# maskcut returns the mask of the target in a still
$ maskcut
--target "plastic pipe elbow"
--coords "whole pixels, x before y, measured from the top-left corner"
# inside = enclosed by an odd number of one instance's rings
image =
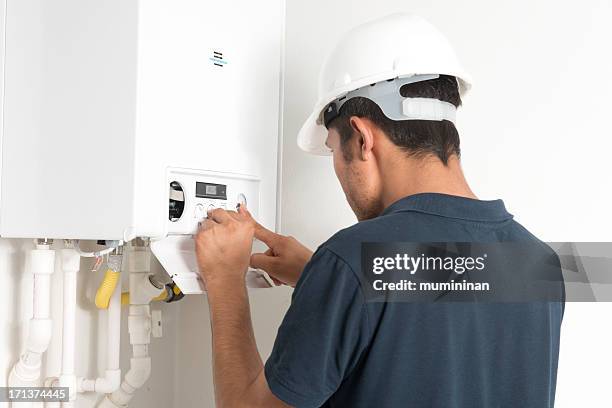
[[[144,357],[140,358],[133,358],[130,360],[131,368],[126,374],[123,382],[117,390],[111,394],[107,394],[103,400],[96,406],[100,408],[122,408],[127,407],[135,392],[145,384],[149,377],[151,372],[151,362],[150,357]]]
[[[42,355],[47,349],[51,339],[52,325],[51,319],[31,319],[29,323],[29,330],[26,342],[26,350],[17,363],[13,366],[9,375],[9,386],[17,387],[22,386],[36,386],[38,382],[41,372],[41,367]]]
[[[144,357],[142,358],[130,358],[130,370],[126,373],[124,381],[132,387],[132,388],[137,389],[141,388],[146,382],[149,378],[151,373],[151,357]]]
[[[8,382],[9,387],[34,387],[38,385],[41,369],[42,353],[36,353],[26,352],[12,368],[9,375]]]
[[[79,392],[94,392],[102,394],[109,394],[118,390],[121,384],[121,370],[106,370],[105,375],[106,376],[95,379],[80,378],[77,385]]]
[[[96,392],[106,394],[111,393],[115,391],[120,387],[121,381],[121,369],[115,370],[106,370],[105,378],[99,378],[96,380],[95,389]]]

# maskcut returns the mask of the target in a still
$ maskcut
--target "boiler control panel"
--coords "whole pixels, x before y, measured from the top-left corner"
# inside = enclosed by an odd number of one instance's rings
[[[257,219],[259,208],[259,180],[254,177],[235,174],[173,168],[168,170],[167,176],[168,196],[167,229],[166,237],[151,242],[151,249],[162,265],[184,294],[197,294],[205,292],[205,286],[200,277],[194,250],[194,241],[192,237],[198,230],[200,224],[207,216],[208,211],[215,208],[236,209],[238,205],[245,205],[254,218]],[[246,275],[247,288],[263,288],[273,286],[267,276],[259,271],[249,270]]]
[[[235,210],[239,204],[246,206],[252,215],[257,218],[259,202],[259,181],[256,177],[224,173],[177,169],[168,171],[169,206],[168,211],[168,224],[167,231],[168,235],[182,235],[193,234],[197,232],[198,224],[207,217],[207,213],[212,209],[219,208]]]

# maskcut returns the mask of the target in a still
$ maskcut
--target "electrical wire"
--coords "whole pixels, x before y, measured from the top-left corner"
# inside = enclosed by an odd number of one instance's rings
[[[95,258],[100,257],[106,255],[110,253],[117,248],[123,245],[125,243],[121,240],[113,241],[109,241],[113,243],[108,247],[102,250],[93,252],[85,252],[81,250],[79,244],[81,243],[77,240],[74,245],[75,249],[81,257],[91,258]]]

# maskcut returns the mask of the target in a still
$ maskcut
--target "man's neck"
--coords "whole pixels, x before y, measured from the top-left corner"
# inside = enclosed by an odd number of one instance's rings
[[[403,157],[399,160],[391,161],[383,168],[383,204],[385,208],[394,202],[406,196],[422,193],[438,193],[477,199],[476,195],[471,190],[464,176],[458,156],[452,155],[445,166],[436,156],[430,156],[423,158],[407,158]]]

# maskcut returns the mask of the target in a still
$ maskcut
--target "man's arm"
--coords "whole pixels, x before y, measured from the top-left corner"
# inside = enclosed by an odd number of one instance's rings
[[[207,286],[213,341],[213,369],[215,386],[216,404],[220,408],[231,407],[289,407],[274,395],[269,388],[264,373],[264,367],[256,345],[251,319],[247,292],[243,278],[240,282],[223,282]]]
[[[244,275],[249,263],[250,250],[254,231],[254,222],[246,210],[242,209],[237,213],[232,213],[221,210],[211,212],[203,228],[196,237],[196,250],[200,272],[206,284],[212,329],[213,365],[216,405],[221,408],[232,407],[289,407],[271,392],[264,374],[263,364],[256,345],[250,315],[250,311]]]

